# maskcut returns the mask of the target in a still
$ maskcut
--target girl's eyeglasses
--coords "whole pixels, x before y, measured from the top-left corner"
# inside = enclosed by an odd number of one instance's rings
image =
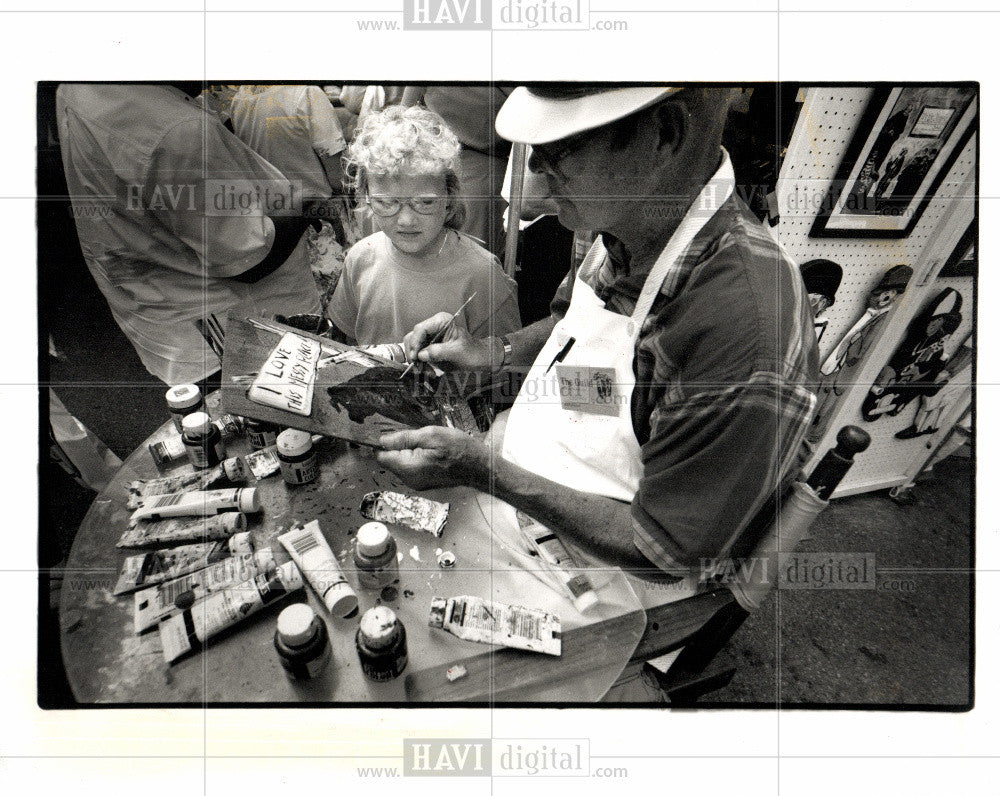
[[[376,216],[383,217],[390,217],[399,213],[404,203],[414,212],[421,215],[430,215],[437,211],[448,197],[434,196],[404,197],[374,196],[370,195],[366,197],[366,202]]]

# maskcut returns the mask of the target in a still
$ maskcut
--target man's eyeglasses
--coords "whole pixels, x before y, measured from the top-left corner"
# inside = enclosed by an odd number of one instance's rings
[[[383,217],[393,217],[401,211],[403,204],[409,206],[412,211],[421,215],[429,215],[439,210],[443,203],[447,201],[447,197],[437,196],[402,197],[376,196],[370,195],[366,198],[366,202],[376,216]]]
[[[558,168],[559,162],[580,149],[591,139],[597,130],[591,129],[545,144],[535,144],[531,146],[532,157],[536,158],[540,166],[554,173],[559,173]]]

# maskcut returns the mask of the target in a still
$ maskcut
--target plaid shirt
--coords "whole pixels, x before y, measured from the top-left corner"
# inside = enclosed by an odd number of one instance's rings
[[[807,454],[804,437],[815,407],[818,360],[812,316],[798,268],[734,194],[722,205],[671,268],[641,330],[634,365],[636,384],[632,399],[633,426],[641,446],[644,474],[632,506],[635,545],[654,564],[666,570],[698,565],[702,559],[724,556],[765,501],[798,474]],[[613,312],[631,315],[649,269],[633,271],[615,256],[614,241],[607,242],[612,254],[580,275]],[[576,273],[573,268],[551,302],[553,315],[561,319],[568,306]]]

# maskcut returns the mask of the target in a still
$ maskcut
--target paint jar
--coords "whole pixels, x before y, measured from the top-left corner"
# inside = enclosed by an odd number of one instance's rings
[[[362,616],[356,636],[356,645],[363,672],[369,678],[376,681],[387,681],[395,678],[404,670],[407,662],[407,650],[405,629],[392,610],[385,606],[377,606],[370,609]]]
[[[208,414],[201,412],[194,412],[183,419],[183,441],[189,458],[195,469],[206,469],[219,464],[227,457],[221,431],[212,421]]]
[[[325,623],[307,603],[296,603],[285,608],[278,616],[277,627],[274,637],[274,645],[282,665],[288,675],[295,679],[311,679],[320,675],[329,663],[332,653],[328,631]]]
[[[370,522],[361,526],[357,533],[354,551],[354,558],[359,584],[362,588],[379,590],[391,584],[399,577],[396,542],[385,525],[380,522]]]
[[[276,425],[263,421],[247,419],[245,424],[249,442],[252,450],[261,450],[272,445],[275,445],[279,429]]]
[[[299,485],[311,482],[317,478],[319,471],[317,459],[309,432],[296,429],[286,429],[277,436],[276,447],[282,475],[287,485]]]
[[[193,384],[182,384],[171,387],[166,393],[166,402],[175,427],[179,433],[183,433],[182,423],[185,417],[195,412],[204,411],[205,405],[202,394],[198,386]]]

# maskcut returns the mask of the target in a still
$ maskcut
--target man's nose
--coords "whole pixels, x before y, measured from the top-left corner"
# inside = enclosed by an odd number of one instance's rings
[[[549,170],[546,161],[533,150],[531,150],[528,155],[527,165],[530,174],[542,174]]]

